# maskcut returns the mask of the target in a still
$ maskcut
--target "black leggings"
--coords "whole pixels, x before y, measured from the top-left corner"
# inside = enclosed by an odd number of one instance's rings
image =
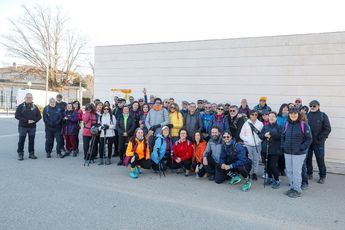
[[[139,159],[138,155],[136,154],[133,156],[132,157],[130,161],[131,168],[135,168],[136,166],[140,166],[145,169],[151,169],[151,160],[149,159],[144,159],[146,158]]]
[[[215,182],[218,184],[223,183],[227,178],[228,180],[228,173],[230,172],[242,175],[242,176],[244,179],[249,178],[249,172],[250,172],[252,167],[251,164],[248,164],[244,166],[240,166],[234,169],[228,170],[221,169],[220,165],[217,166],[215,170]]]
[[[268,178],[273,178],[278,181],[279,179],[279,175],[280,173],[278,165],[279,160],[281,156],[282,155],[277,155],[269,154],[268,157],[268,167],[267,171],[268,175]]]
[[[178,163],[174,160],[170,161],[169,167],[172,169],[177,169],[183,167],[185,169],[189,170],[191,169],[192,159],[187,159],[183,161],[182,161],[179,163]]]
[[[107,155],[110,160],[112,154],[112,150],[114,139],[116,137],[107,137],[106,140],[107,138],[107,147],[108,153]],[[104,153],[105,139],[104,137],[101,137],[100,139],[99,152],[100,158],[103,158]]]

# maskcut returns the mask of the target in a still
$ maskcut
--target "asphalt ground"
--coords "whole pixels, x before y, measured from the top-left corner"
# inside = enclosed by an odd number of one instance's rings
[[[115,164],[118,159],[113,159],[113,164],[109,166],[100,166],[94,164],[84,168],[82,156],[58,159],[54,153],[52,159],[45,158],[44,145],[44,130],[41,121],[37,129],[35,149],[38,160],[30,160],[26,151],[24,161],[18,161],[16,151],[18,139],[17,128],[17,122],[12,118],[0,118],[0,230],[21,229],[205,229],[340,229],[345,229],[345,176],[339,175],[328,175],[326,183],[322,185],[316,183],[317,173],[314,181],[310,181],[310,188],[303,193],[301,198],[293,199],[287,197],[283,193],[288,190],[287,177],[281,177],[282,187],[277,190],[268,187],[264,188],[262,178],[253,183],[252,189],[248,192],[242,192],[239,185],[231,186],[226,183],[218,185],[203,178],[198,180],[193,176],[186,177],[168,172],[166,176],[161,178],[157,175],[146,169],[137,181],[129,178],[129,169]]]

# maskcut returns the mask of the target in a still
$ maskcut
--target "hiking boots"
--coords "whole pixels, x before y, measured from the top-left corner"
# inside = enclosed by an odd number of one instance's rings
[[[301,197],[301,192],[295,191],[297,190],[292,190],[288,195],[288,197],[292,198],[296,198]]]
[[[253,181],[257,181],[258,179],[256,174],[254,173],[253,173],[251,178],[252,178]]]
[[[72,155],[73,157],[77,157],[78,152],[76,151],[78,150],[74,151],[73,150]]]
[[[251,182],[249,181],[247,181],[242,187],[242,191],[245,192],[249,190],[250,190],[251,186]]]
[[[295,190],[291,189],[283,193],[286,194],[284,195],[290,196],[288,195],[294,191]]]
[[[232,185],[233,185],[237,184],[241,182],[241,180],[240,176],[236,175],[232,176],[228,183]]]
[[[321,177],[318,181],[319,184],[324,184],[325,182],[325,178],[323,177]]]
[[[280,181],[278,181],[274,180],[271,185],[272,188],[275,189],[279,189],[280,187]]]
[[[111,159],[110,158],[106,158],[105,164],[108,165],[112,164],[111,163]]]
[[[63,155],[61,153],[57,153],[57,158],[63,158]]]
[[[47,153],[46,156],[47,158],[51,158],[51,153]]]
[[[185,172],[184,176],[185,175],[187,178],[189,176],[190,170],[186,169]]]
[[[24,159],[24,154],[22,153],[18,153],[18,159],[19,161],[23,161]]]
[[[104,163],[104,159],[102,158],[100,158],[100,161],[98,165],[103,165]]]
[[[308,177],[309,180],[312,180],[313,178],[313,174],[309,174]]]
[[[301,188],[303,190],[307,190],[309,187],[309,185],[305,183],[302,183]]]
[[[32,159],[37,159],[37,158],[33,153],[29,155],[29,158]]]
[[[271,185],[273,183],[273,179],[271,178],[267,178],[264,183],[266,185]]]

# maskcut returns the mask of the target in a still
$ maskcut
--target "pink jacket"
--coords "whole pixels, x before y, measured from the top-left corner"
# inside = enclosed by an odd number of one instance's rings
[[[91,133],[90,129],[92,125],[97,123],[97,118],[95,113],[85,112],[82,116],[82,120],[84,124],[83,132],[83,136],[92,136]]]

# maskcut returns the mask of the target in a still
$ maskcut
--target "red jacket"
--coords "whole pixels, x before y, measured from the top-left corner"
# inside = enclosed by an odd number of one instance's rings
[[[179,141],[175,142],[173,149],[173,158],[174,160],[179,157],[180,159],[181,157],[181,161],[187,160],[192,158],[193,154],[193,143],[188,140],[187,140],[183,142]]]

